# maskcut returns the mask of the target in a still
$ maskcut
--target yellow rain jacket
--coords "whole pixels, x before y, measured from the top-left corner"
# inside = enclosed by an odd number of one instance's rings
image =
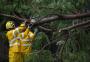
[[[18,52],[21,51],[17,48],[20,47],[20,38],[16,36],[18,36],[19,33],[20,35],[20,31],[21,32],[26,28],[24,27],[17,27],[16,29],[8,31],[6,35],[9,41],[9,45],[10,49],[9,47],[9,53],[10,51],[13,52]],[[25,25],[24,24],[24,26],[25,26]]]
[[[32,49],[32,41],[33,41],[35,36],[33,32],[32,33],[28,27],[25,32],[23,32],[18,36],[21,38],[20,41],[20,50],[19,48],[20,52],[27,52],[28,53],[29,52],[30,53]]]

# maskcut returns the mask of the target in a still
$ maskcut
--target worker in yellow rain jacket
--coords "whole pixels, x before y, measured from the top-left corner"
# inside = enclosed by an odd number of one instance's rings
[[[26,59],[24,58],[26,57],[30,54],[28,53],[31,53],[32,49],[32,42],[34,41],[35,35],[33,32],[32,33],[29,27],[25,30],[25,31],[19,34],[18,37],[22,38],[20,40],[20,52],[21,56],[19,57],[21,60],[21,62],[25,62]],[[18,58],[17,57],[17,59],[18,59]]]
[[[9,62],[24,62],[24,60],[23,60],[23,56],[25,56],[27,54],[27,52],[30,52],[31,51],[31,43],[34,38],[34,34],[29,30],[29,28],[26,29],[26,27],[25,24],[22,24],[19,27],[15,28],[15,25],[14,22],[11,21],[9,21],[6,23],[6,29],[11,29],[7,32],[7,36],[9,41],[9,46],[11,47],[9,48]],[[24,31],[26,31],[24,32]],[[25,29],[26,29],[26,30]],[[21,33],[22,32],[22,33]]]

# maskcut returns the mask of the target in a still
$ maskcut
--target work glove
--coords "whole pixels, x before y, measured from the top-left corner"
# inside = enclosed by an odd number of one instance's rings
[[[31,24],[28,24],[28,28],[32,29],[33,24],[29,23]]]
[[[38,30],[36,27],[34,30],[34,34],[37,34]]]

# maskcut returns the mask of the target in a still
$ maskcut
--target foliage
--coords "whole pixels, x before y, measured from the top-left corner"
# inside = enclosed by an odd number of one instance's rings
[[[68,39],[68,41],[65,47],[63,54],[64,56],[63,55],[64,62],[89,62],[90,57],[89,59],[90,52],[89,54],[90,47],[89,44],[90,44],[89,40],[90,38],[90,34],[88,30],[88,34],[85,30],[81,31],[83,30],[77,30],[75,33],[75,30],[73,34],[72,34],[70,39]]]
[[[36,50],[40,50],[42,46],[43,47],[42,43],[43,44],[44,43],[45,44],[49,43],[49,40],[47,36],[44,32],[40,32],[38,33],[37,34],[35,40],[35,42],[33,44],[33,49]]]
[[[36,54],[34,53],[30,54],[25,58],[27,58],[26,62],[31,62],[29,61],[34,62],[53,62],[53,58],[51,52],[47,50],[43,50],[40,54]]]

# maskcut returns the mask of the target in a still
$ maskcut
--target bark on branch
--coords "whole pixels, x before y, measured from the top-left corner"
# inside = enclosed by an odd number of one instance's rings
[[[72,29],[82,27],[80,26],[90,25],[90,20],[89,20],[85,22],[84,22],[71,26],[60,29],[59,32],[66,30],[71,30]]]
[[[2,13],[0,13],[0,16],[8,17],[11,18],[21,20],[23,21],[27,19],[24,18],[21,18],[16,16],[4,14]]]
[[[51,15],[48,17],[46,17],[42,19],[38,20],[39,21],[35,23],[34,26],[41,25],[45,23],[48,23],[59,20],[63,20],[74,19],[80,19],[90,17],[90,12],[81,14],[69,15],[58,15],[60,14]]]
[[[57,30],[55,29],[50,29],[40,26],[38,28],[43,30],[45,31],[52,32]]]
[[[36,26],[41,25],[45,23],[48,23],[59,20],[63,20],[74,19],[78,19],[90,17],[90,12],[86,13],[79,14],[69,15],[64,15],[56,14],[52,14],[46,17],[39,20],[36,21],[38,22],[35,22],[33,26]],[[0,13],[1,17],[2,16],[13,18],[20,20],[26,20],[26,19],[18,17],[11,15],[4,14]]]

